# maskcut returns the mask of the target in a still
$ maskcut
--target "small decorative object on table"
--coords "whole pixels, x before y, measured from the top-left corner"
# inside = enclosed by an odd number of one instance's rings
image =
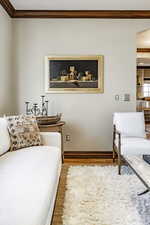
[[[54,116],[48,116],[48,103],[47,99],[45,102],[45,97],[43,94],[41,97],[41,108],[39,107],[37,103],[34,103],[30,108],[29,106],[30,102],[25,102],[26,106],[26,115],[32,115],[36,116],[36,118],[38,125],[48,125],[55,124],[59,121],[60,121],[62,115],[61,113]]]
[[[40,108],[37,103],[34,103],[30,109],[29,106],[30,102],[25,102],[26,106],[26,115],[31,115],[31,114],[35,116],[39,116],[39,115],[43,116],[47,116],[48,114],[48,101],[46,100],[45,102],[44,98],[45,100],[45,96],[42,95],[41,98],[42,98],[41,109]]]
[[[59,120],[60,122],[61,116],[63,114],[58,114],[55,116],[38,116],[36,117],[37,121],[38,124],[41,125],[47,125],[56,124]]]

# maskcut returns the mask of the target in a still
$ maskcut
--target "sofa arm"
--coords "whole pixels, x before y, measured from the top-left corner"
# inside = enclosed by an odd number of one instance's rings
[[[57,147],[61,149],[61,134],[57,132],[40,132],[41,140],[42,140],[42,144],[48,146],[53,146]]]

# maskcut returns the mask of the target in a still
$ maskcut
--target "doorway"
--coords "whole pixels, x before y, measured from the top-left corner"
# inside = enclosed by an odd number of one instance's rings
[[[137,36],[137,51],[136,66],[137,64],[136,90],[137,110],[138,111],[143,111],[145,116],[146,129],[147,128],[149,128],[150,130],[150,29],[138,33]]]

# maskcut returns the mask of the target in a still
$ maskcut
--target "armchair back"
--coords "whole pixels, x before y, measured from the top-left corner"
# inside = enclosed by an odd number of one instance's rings
[[[145,128],[144,113],[142,112],[115,112],[113,116],[113,123],[118,131],[120,132],[122,136],[127,137],[139,137],[144,138],[146,137]]]

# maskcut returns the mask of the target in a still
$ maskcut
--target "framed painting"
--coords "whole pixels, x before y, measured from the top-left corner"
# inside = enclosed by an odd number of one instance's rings
[[[45,89],[46,93],[103,93],[104,91],[104,58],[101,54],[100,56],[46,56],[45,59]]]

